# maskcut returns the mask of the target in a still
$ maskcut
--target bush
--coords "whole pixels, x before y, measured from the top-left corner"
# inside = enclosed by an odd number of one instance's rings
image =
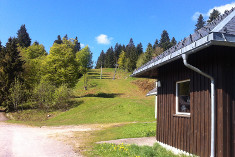
[[[69,99],[71,96],[71,92],[69,88],[64,84],[63,84],[57,88],[55,86],[48,82],[41,82],[34,90],[32,97],[31,104],[35,104],[35,107],[38,108],[46,110],[51,109],[67,109],[68,107]]]
[[[62,85],[56,89],[55,88],[54,97],[54,103],[53,101],[54,105],[53,103],[54,108],[61,109],[67,109],[68,105],[68,102],[70,101],[68,101],[71,96],[71,92],[69,88],[65,85],[64,84]]]
[[[37,106],[36,106],[37,108],[46,109],[46,110],[50,108],[53,104],[55,88],[55,86],[54,86],[48,82],[42,82],[34,89],[33,93],[33,97],[32,95],[34,101],[36,102]]]
[[[18,106],[22,103],[23,103],[25,95],[25,93],[23,85],[19,80],[20,79],[15,78],[15,80],[11,85],[10,89],[9,90],[9,97],[8,108],[9,110],[13,110],[17,111],[18,110]]]

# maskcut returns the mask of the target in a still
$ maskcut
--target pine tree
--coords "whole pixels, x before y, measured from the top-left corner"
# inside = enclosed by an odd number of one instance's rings
[[[176,39],[173,37],[171,40],[171,47],[176,45],[177,43]]]
[[[100,55],[97,60],[96,67],[94,68],[98,69],[102,67],[100,66],[104,67],[105,58],[105,54],[103,50],[102,50],[100,54]]]
[[[153,49],[156,49],[154,48],[159,47],[159,43],[158,39],[156,39],[154,45],[153,44]]]
[[[114,52],[112,47],[110,47],[107,51],[105,57],[104,67],[107,68],[113,68],[115,64],[114,56]]]
[[[144,60],[144,64],[151,60],[153,55],[153,48],[151,43],[148,43],[148,44],[145,54]]]
[[[202,28],[205,24],[205,22],[203,18],[202,14],[200,14],[197,20],[197,24],[194,26],[196,27],[195,30],[196,31]]]
[[[120,44],[116,43],[114,50],[115,60],[115,62],[117,62],[120,54],[121,54],[122,50],[122,46]]]
[[[163,48],[164,51],[171,47],[169,35],[167,31],[166,30],[162,30],[164,31],[162,32],[160,41],[159,45],[162,49]]]
[[[137,45],[136,50],[136,51],[138,58],[143,52],[143,47],[141,42]]]
[[[131,38],[129,43],[126,47],[126,55],[128,59],[127,61],[128,61],[126,65],[128,70],[128,71],[132,71],[136,68],[136,64],[138,57],[134,43],[132,38]]]
[[[17,33],[17,38],[18,42],[21,47],[29,47],[31,44],[31,38],[29,37],[29,33],[28,35],[25,25],[25,24],[21,26]]]
[[[53,41],[55,42],[53,43],[62,44],[61,36],[59,34],[57,37],[57,40]]]
[[[214,9],[213,10],[210,14],[209,19],[207,21],[208,23],[211,22],[217,18],[220,14],[220,12],[218,10]]]
[[[80,46],[80,42],[78,42],[78,39],[76,35],[75,39],[74,44],[75,42],[75,54],[78,50],[79,52],[81,48]]]
[[[24,62],[21,58],[20,54],[17,48],[17,39],[15,38],[9,38],[3,53],[1,52],[1,57],[0,70],[1,68],[0,75],[0,101],[1,105],[3,103],[9,110],[13,110],[13,106],[10,104],[8,102],[9,91],[12,83],[13,83],[16,78],[20,80],[21,81],[23,81],[21,75],[23,71],[23,66]]]

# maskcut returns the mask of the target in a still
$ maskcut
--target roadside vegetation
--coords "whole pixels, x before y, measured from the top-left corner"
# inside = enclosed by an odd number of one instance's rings
[[[104,144],[96,145],[94,149],[95,150],[91,156],[113,157],[186,157],[186,155],[176,155],[162,147],[157,143],[155,143],[153,147],[147,146],[128,145],[121,144],[117,145],[113,144]]]

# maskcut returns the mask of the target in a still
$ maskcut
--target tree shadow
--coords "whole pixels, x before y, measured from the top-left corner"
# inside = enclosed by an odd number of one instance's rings
[[[114,98],[118,96],[122,95],[124,94],[118,93],[106,93],[100,92],[102,93],[92,94],[88,94],[81,97],[94,97],[107,98]]]

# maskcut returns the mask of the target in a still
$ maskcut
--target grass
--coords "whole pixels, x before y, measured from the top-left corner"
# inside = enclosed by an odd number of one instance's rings
[[[95,142],[100,141],[104,141],[116,139],[130,138],[147,137],[155,136],[156,134],[156,122],[151,122],[153,123],[138,123],[122,124],[118,124],[113,126],[113,127],[103,130],[97,132],[95,136]]]
[[[10,122],[15,122],[27,124],[38,125],[54,125],[52,126],[61,125],[73,125],[84,124],[107,123],[134,122],[150,122],[154,121],[154,97],[145,97],[146,92],[139,89],[136,85],[131,82],[137,79],[129,77],[130,73],[125,72],[117,71],[116,78],[117,79],[113,80],[114,69],[103,69],[103,79],[100,79],[99,70],[93,69],[89,73],[88,90],[84,91],[82,77],[73,90],[74,94],[72,101],[77,103],[74,108],[70,109],[66,112],[62,111],[48,112],[38,112],[38,110],[25,110],[21,112],[12,114],[11,115],[15,120]],[[47,115],[52,115],[48,119]],[[31,112],[33,116],[29,116]]]
[[[145,95],[147,91],[142,90],[132,81],[141,80],[139,79],[129,77],[130,73],[119,71],[117,71],[116,77],[113,81],[114,69],[103,69],[103,76],[101,80],[100,77],[99,70],[92,69],[89,73],[88,90],[83,90],[83,79],[82,77],[73,90],[75,96],[70,100],[76,103],[75,107],[65,111],[59,111],[49,112],[34,110],[26,110],[14,113],[10,113],[8,116],[15,120],[11,120],[8,122],[16,123],[20,123],[40,126],[44,125],[51,126],[68,125],[91,124],[106,124],[110,126],[98,131],[94,131],[90,133],[86,132],[82,136],[80,132],[74,133],[74,137],[79,137],[83,136],[87,138],[84,142],[84,148],[89,150],[93,149],[93,151],[84,154],[90,156],[169,156],[173,156],[172,154],[158,145],[151,147],[126,146],[122,145],[120,146],[116,145],[116,146],[108,144],[98,145],[94,142],[126,138],[147,137],[156,135],[156,124],[154,116],[154,97],[146,97]],[[119,147],[123,147],[119,150],[113,150]]]
[[[90,153],[90,156],[94,156],[111,157],[180,157],[178,156],[182,157],[186,155],[176,155],[171,152],[168,151],[159,145],[160,144],[155,143],[153,147],[147,146],[126,145],[122,144],[117,145],[113,144],[100,144],[95,146],[93,151],[91,155]]]

